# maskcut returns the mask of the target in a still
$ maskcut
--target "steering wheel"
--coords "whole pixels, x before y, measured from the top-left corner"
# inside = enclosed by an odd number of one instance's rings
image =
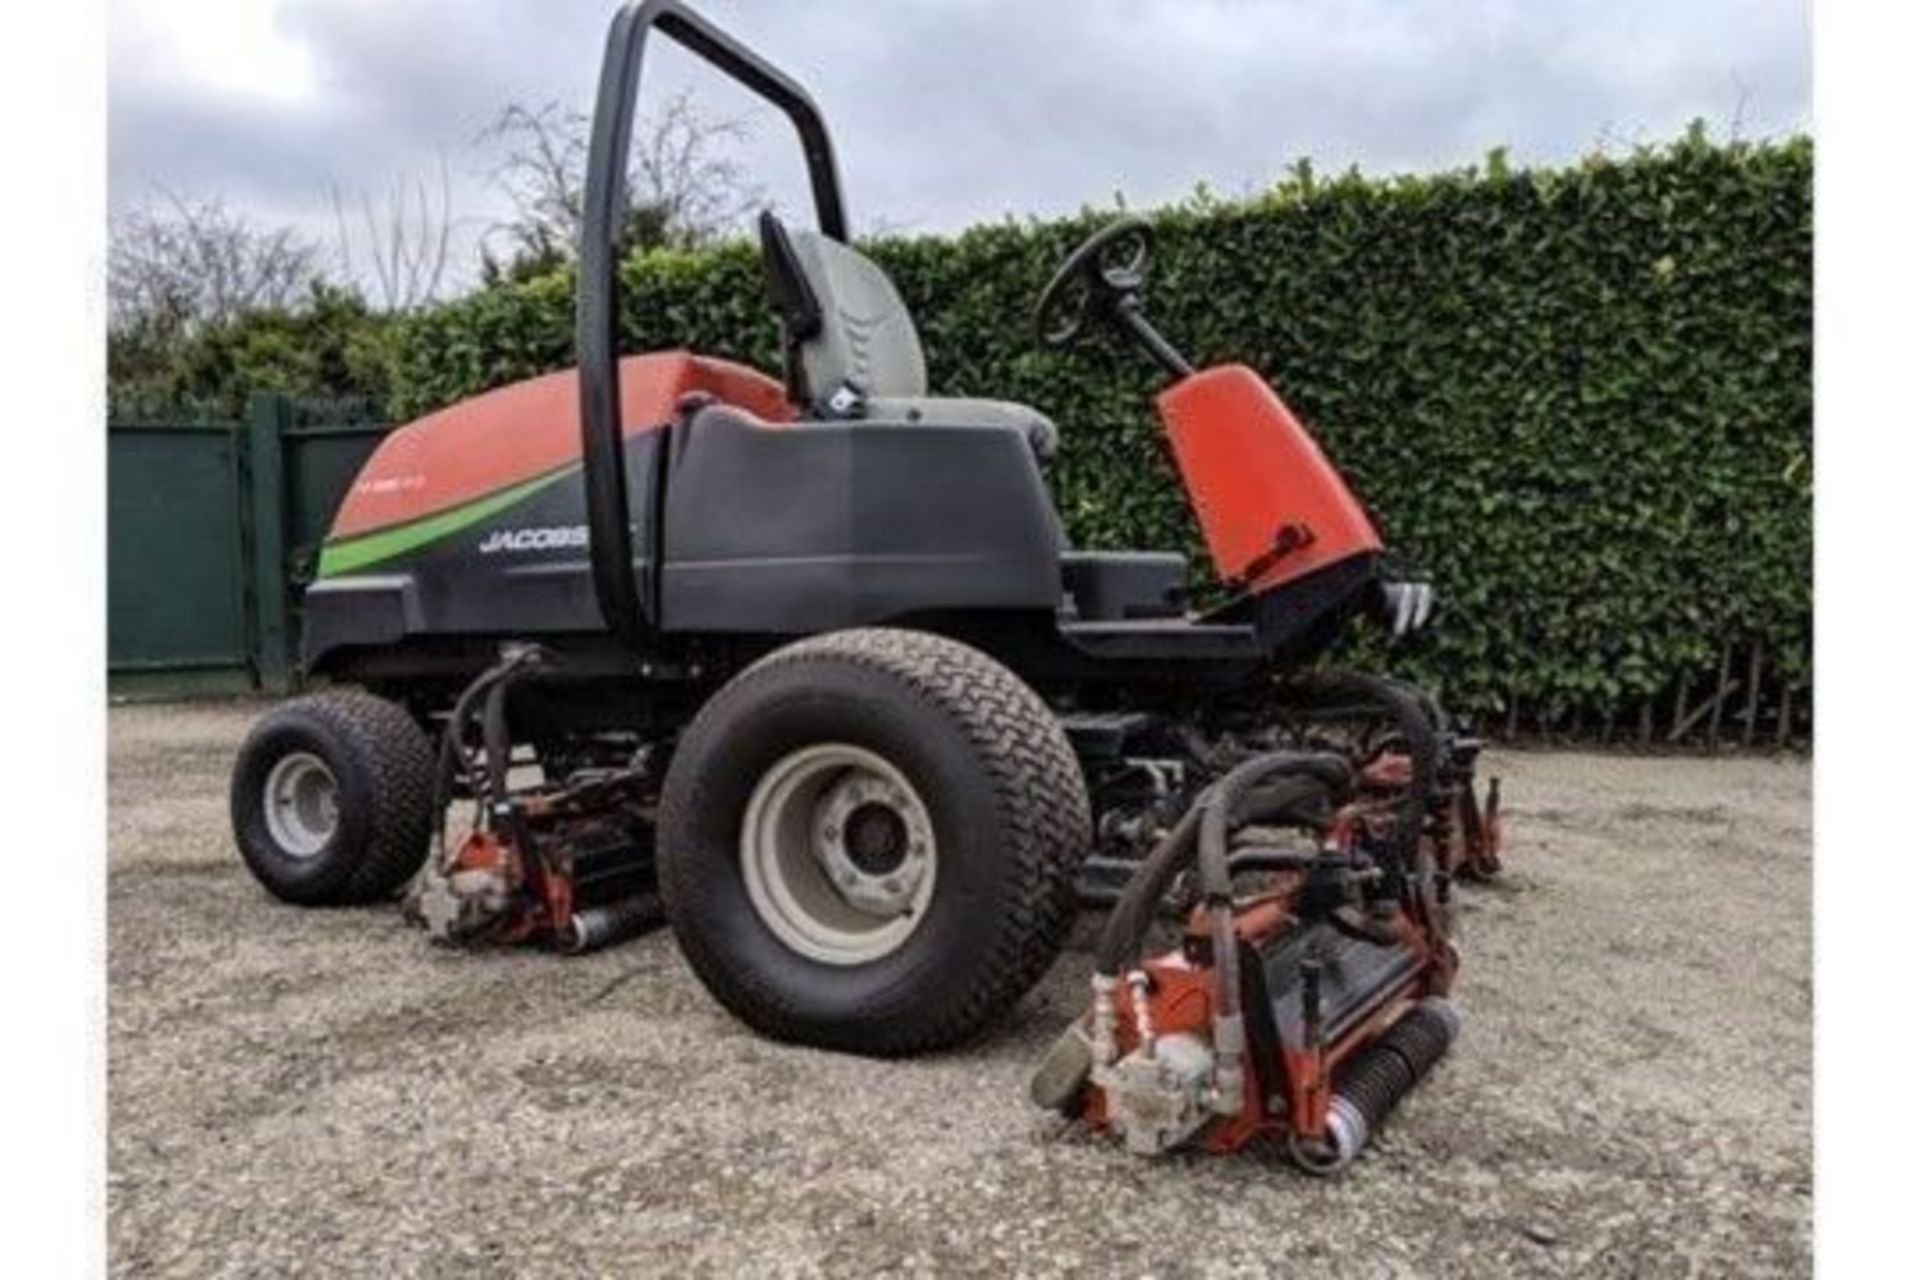
[[[1079,337],[1091,316],[1104,318],[1135,299],[1144,285],[1152,253],[1154,234],[1151,224],[1138,217],[1124,217],[1095,232],[1071,252],[1042,290],[1034,315],[1043,342],[1050,347],[1064,347]]]

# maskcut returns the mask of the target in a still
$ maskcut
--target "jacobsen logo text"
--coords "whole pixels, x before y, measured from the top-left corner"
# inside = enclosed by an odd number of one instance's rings
[[[584,547],[588,545],[588,529],[583,525],[495,530],[478,547],[480,554],[492,554],[498,552],[520,552]]]

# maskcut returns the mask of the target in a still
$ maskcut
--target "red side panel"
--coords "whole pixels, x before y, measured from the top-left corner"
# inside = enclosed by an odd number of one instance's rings
[[[363,468],[336,515],[330,537],[341,539],[447,510],[577,461],[581,455],[577,378],[571,369],[497,388],[428,415],[389,433]],[[626,435],[656,429],[672,421],[678,400],[688,392],[703,391],[770,421],[787,421],[793,416],[781,384],[751,368],[678,351],[627,357],[620,364],[622,410]]]
[[[1245,581],[1255,591],[1289,581],[1358,553],[1379,551],[1383,546],[1367,515],[1314,440],[1263,379],[1246,366],[1224,365],[1200,371],[1163,390],[1157,398],[1158,409],[1218,573],[1227,581]]]

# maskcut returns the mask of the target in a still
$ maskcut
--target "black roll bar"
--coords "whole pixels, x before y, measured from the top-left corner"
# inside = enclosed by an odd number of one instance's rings
[[[576,341],[590,554],[597,599],[608,626],[627,644],[638,642],[644,625],[632,560],[632,539],[622,443],[622,418],[618,377],[619,243],[627,211],[626,171],[647,35],[656,28],[759,96],[780,108],[795,125],[804,151],[819,227],[825,235],[844,242],[847,237],[844,206],[830,137],[817,105],[796,81],[677,0],[630,0],[615,16],[609,30],[593,118],[581,222],[576,302]]]

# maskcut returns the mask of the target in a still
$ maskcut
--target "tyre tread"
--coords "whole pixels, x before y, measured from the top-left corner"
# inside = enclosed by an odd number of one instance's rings
[[[682,947],[701,980],[730,1007],[778,1038],[882,1056],[902,1056],[944,1048],[970,1038],[1019,1000],[1045,973],[1063,948],[1077,909],[1074,881],[1090,841],[1090,807],[1082,774],[1059,720],[1038,694],[1006,667],[978,649],[933,633],[893,628],[861,628],[826,633],[791,644],[759,660],[735,678],[741,684],[818,662],[852,663],[886,675],[937,706],[962,729],[991,780],[1000,830],[1007,834],[1013,881],[988,942],[991,954],[971,986],[946,1006],[904,1028],[881,1029],[853,1026],[826,1033],[781,1001],[781,995],[724,962],[699,938],[680,937]]]
[[[303,718],[319,722],[343,743],[370,784],[371,801],[366,844],[354,870],[328,889],[300,896],[304,905],[354,905],[388,899],[418,870],[425,857],[431,835],[434,756],[431,740],[409,713],[397,704],[357,688],[340,688],[304,695],[277,706],[255,731]]]

